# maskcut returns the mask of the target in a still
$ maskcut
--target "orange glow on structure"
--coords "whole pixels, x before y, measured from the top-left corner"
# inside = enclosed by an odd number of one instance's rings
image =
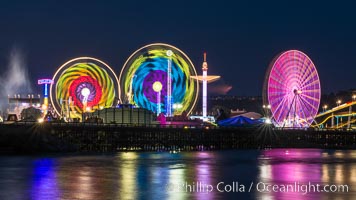
[[[220,76],[206,76],[206,81],[209,83],[214,82],[220,79],[222,77]],[[190,76],[191,78],[200,81],[198,82],[202,82],[204,80],[203,76],[199,75],[200,76]]]

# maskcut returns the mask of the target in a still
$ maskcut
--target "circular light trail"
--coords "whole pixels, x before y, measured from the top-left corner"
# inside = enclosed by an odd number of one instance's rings
[[[110,107],[116,104],[115,100],[118,93],[118,80],[112,69],[104,62],[94,58],[88,57],[80,57],[71,60],[63,64],[56,72],[53,78],[55,80],[55,84],[51,85],[50,92],[50,96],[51,102],[56,113],[60,116],[68,118],[81,118],[83,112],[92,112],[100,108]]]
[[[265,92],[267,92],[267,98],[273,118],[272,122],[278,127],[306,128],[310,126],[314,119],[318,111],[320,102],[320,80],[315,66],[310,58],[302,52],[297,50],[289,50],[281,54],[272,62],[268,72],[266,75],[265,88]]]
[[[189,114],[195,106],[198,95],[198,81],[191,79],[191,76],[196,76],[196,72],[194,66],[186,54],[177,48],[171,45],[160,43],[156,43],[147,45],[139,49],[132,54],[125,63],[119,77],[120,95],[122,102],[129,103],[145,108],[154,112],[160,111],[166,113],[168,96],[169,90],[171,93],[171,105],[176,104],[181,104],[182,107],[173,109],[172,113],[178,115],[185,111]],[[171,86],[171,90],[166,86],[170,84]],[[157,94],[157,91],[160,91],[160,98]],[[168,70],[172,70],[169,77]],[[161,85],[159,88],[158,81]],[[157,102],[161,102],[158,106]],[[160,105],[160,109],[156,108]],[[170,80],[167,79],[171,76]]]

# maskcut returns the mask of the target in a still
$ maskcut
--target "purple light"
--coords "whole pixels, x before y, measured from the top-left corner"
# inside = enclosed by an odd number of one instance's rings
[[[260,174],[257,180],[267,184],[276,185],[283,185],[289,188],[289,190],[285,192],[266,192],[257,193],[259,199],[320,199],[321,193],[313,192],[312,188],[306,196],[300,185],[313,184],[322,184],[322,167],[320,163],[315,161],[322,157],[322,151],[318,149],[303,150],[297,149],[274,149],[262,151],[259,167]]]
[[[273,115],[273,122],[278,127],[309,127],[318,111],[320,100],[320,83],[317,71],[313,63],[309,57],[302,52],[295,50],[291,50],[283,53],[274,62],[268,77],[268,101],[271,106],[271,111]]]
[[[154,91],[153,87],[152,87],[155,82],[158,81],[162,84],[161,97],[161,98],[166,96],[167,94],[167,73],[164,71],[160,70],[156,70],[149,73],[145,78],[143,82],[143,92],[147,99],[152,102],[158,102],[157,99],[157,92]],[[160,102],[162,102],[162,99],[160,99]]]
[[[85,83],[81,83],[75,90],[76,91],[75,93],[77,98],[82,102],[84,102],[82,101],[86,98],[82,93],[84,92],[81,92],[87,88],[89,91],[89,95],[87,97],[87,101],[92,102],[96,95],[96,91],[94,86],[89,83],[83,82]]]
[[[53,80],[51,79],[39,79],[38,81],[38,85],[47,84],[53,84]]]

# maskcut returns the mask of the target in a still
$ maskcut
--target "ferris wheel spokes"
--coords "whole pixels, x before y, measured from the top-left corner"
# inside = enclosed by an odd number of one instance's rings
[[[313,63],[307,55],[302,52],[295,50],[291,50],[282,53],[272,62],[267,72],[265,82],[265,91],[268,98],[264,98],[271,107],[271,110],[273,121],[276,127],[306,128],[310,126],[318,110],[320,102],[320,83],[317,71]]]

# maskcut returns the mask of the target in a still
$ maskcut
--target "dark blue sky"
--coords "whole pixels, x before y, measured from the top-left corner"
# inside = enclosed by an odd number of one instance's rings
[[[275,55],[285,50],[296,49],[303,51],[312,59],[319,73],[323,94],[344,89],[356,88],[356,19],[355,4],[338,0],[332,3],[305,1],[280,1],[272,3],[271,1],[177,1],[72,1],[55,0],[41,1],[0,1],[0,69],[6,69],[9,53],[14,45],[21,48],[26,56],[26,63],[30,70],[30,76],[34,83],[39,78],[53,75],[57,67],[72,58],[79,56],[90,56],[99,58],[111,65],[118,75],[125,61],[133,51],[149,43],[158,42],[168,43],[181,48],[191,59],[200,73],[203,52],[207,50],[208,56],[209,70],[211,74],[221,75],[224,83],[233,86],[229,94],[236,95],[260,95],[266,68]]]

